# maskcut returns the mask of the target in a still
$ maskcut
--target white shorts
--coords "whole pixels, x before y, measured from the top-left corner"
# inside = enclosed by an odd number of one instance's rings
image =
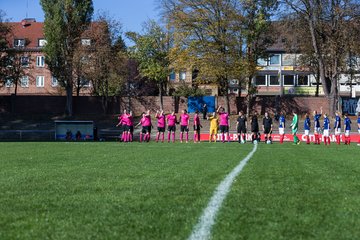
[[[284,128],[279,128],[279,134],[282,135],[285,133],[284,130]]]
[[[345,135],[346,137],[350,136],[350,130],[345,130]]]
[[[358,129],[358,133],[360,134],[360,129]]]
[[[336,128],[335,131],[335,135],[340,135],[341,133],[341,128]]]
[[[315,126],[314,130],[314,134],[315,132],[316,134],[321,132],[321,128],[316,128]]]
[[[311,131],[308,130],[304,130],[304,135],[309,136],[309,132]]]
[[[323,136],[325,137],[329,137],[329,130],[328,129],[324,129],[323,132]]]

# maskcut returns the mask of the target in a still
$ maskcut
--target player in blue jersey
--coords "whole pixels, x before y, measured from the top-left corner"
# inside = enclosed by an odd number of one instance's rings
[[[360,135],[360,112],[358,112],[358,117],[357,122],[358,128],[358,132]],[[359,136],[358,143],[357,145],[360,146],[360,138]]]
[[[283,112],[280,112],[279,123],[279,130],[280,140],[280,144],[282,144],[284,139],[285,131],[285,117]]]
[[[325,145],[330,145],[330,120],[325,112],[324,116],[323,133],[323,140]]]
[[[335,114],[335,120],[334,127],[336,142],[339,146],[340,145],[340,141],[341,129],[341,119],[340,114],[341,113],[337,112]]]
[[[306,137],[306,144],[310,144],[310,138],[309,136],[311,124],[310,118],[308,113],[307,112],[305,116],[304,127],[304,134]]]
[[[348,119],[348,114],[345,114],[344,122],[344,126],[345,140],[345,145],[350,145],[351,139],[350,137],[351,125],[352,122],[351,121],[349,117]]]
[[[320,119],[322,114],[322,107],[320,107],[320,115],[316,110],[313,112],[314,120],[314,132],[315,140],[315,144],[320,144],[320,139],[319,135],[321,131],[320,123]]]

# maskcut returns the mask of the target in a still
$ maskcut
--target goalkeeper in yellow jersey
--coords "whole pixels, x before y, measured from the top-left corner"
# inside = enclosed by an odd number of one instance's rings
[[[215,143],[217,138],[218,121],[218,117],[217,119],[216,114],[214,111],[213,114],[207,118],[210,122],[209,140],[209,142],[212,142],[214,140]],[[214,139],[213,137],[214,135]]]

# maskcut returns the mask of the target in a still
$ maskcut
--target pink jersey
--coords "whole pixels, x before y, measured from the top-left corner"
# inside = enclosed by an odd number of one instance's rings
[[[198,114],[195,114],[194,117],[194,125],[196,126],[200,125],[200,119]]]
[[[142,118],[143,124],[142,122],[142,126],[151,126],[152,125],[151,122],[151,116],[147,115],[146,115]]]
[[[219,113],[220,117],[220,124],[218,125],[227,126],[228,126],[228,115],[229,117],[228,113]]]
[[[128,121],[127,125],[129,126],[133,126],[134,123],[132,122],[134,122],[133,117],[133,116],[129,114],[128,117]]]
[[[159,128],[161,128],[165,127],[165,115],[161,114],[163,115],[158,115],[156,118],[158,119],[157,123]]]
[[[181,120],[181,126],[188,126],[189,115],[185,113],[186,114],[181,114],[180,118]]]
[[[124,125],[128,125],[129,123],[129,115],[127,114],[122,114],[122,115],[118,117],[119,121],[120,124]]]
[[[176,120],[176,115],[169,115],[167,116],[168,126],[175,126],[177,119]]]

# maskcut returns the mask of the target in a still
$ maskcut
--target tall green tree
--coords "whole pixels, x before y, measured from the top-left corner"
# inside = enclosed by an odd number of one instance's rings
[[[3,53],[8,49],[8,43],[6,38],[9,33],[10,33],[10,28],[8,24],[6,24],[5,19],[5,12],[1,10],[0,11],[0,52]],[[5,69],[7,66],[8,58],[6,54],[0,54],[0,80],[3,84],[4,83],[5,75]]]
[[[56,77],[60,85],[64,87],[66,91],[67,100],[66,104],[65,113],[70,116],[73,114],[72,101],[74,86],[74,54],[78,45],[81,40],[81,35],[88,27],[91,21],[93,10],[93,5],[92,0],[41,0],[40,2],[45,14],[44,28],[44,32],[47,43],[44,49],[46,56],[46,62],[54,77]]]
[[[294,16],[301,21],[298,23],[303,23],[300,27],[307,30],[311,37],[311,45],[299,38],[299,45],[304,48],[308,48],[308,54],[313,56],[317,63],[319,71],[319,75],[324,92],[329,99],[329,104],[330,114],[333,115],[338,108],[338,101],[339,95],[338,82],[341,75],[346,72],[348,68],[347,61],[349,57],[349,53],[355,49],[359,42],[359,31],[360,5],[357,0],[307,0],[295,1],[285,0],[289,14]]]
[[[170,64],[168,55],[170,50],[170,39],[169,32],[163,29],[159,24],[152,20],[151,20],[144,24],[144,33],[142,34],[131,32],[126,33],[127,37],[134,42],[135,45],[129,48],[130,53],[133,58],[137,60],[138,64],[139,64],[138,69],[141,75],[156,82],[158,86],[159,92],[159,97],[161,108],[163,108],[163,97],[166,87],[168,77],[170,73],[169,64]]]

